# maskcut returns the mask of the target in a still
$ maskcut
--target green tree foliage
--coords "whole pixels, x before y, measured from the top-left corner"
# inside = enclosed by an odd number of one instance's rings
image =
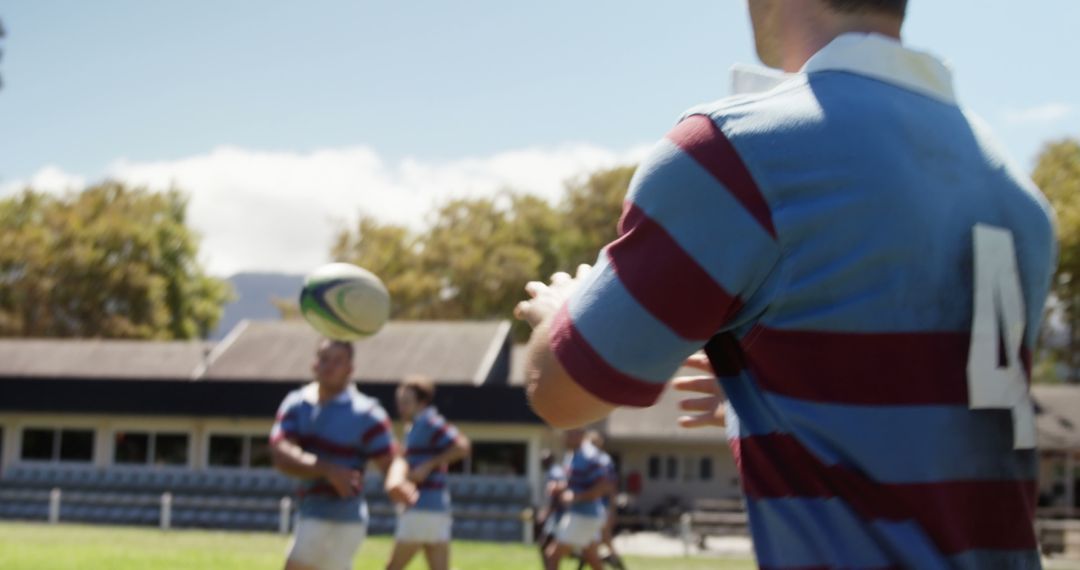
[[[441,205],[431,214],[426,232],[416,234],[403,227],[382,223],[364,216],[353,229],[339,233],[332,250],[332,258],[363,266],[380,276],[389,288],[394,305],[391,318],[422,319],[481,319],[508,318],[523,295],[523,287],[529,280],[545,280],[557,270],[573,271],[577,264],[594,262],[600,249],[616,237],[617,223],[634,167],[624,167],[598,172],[582,180],[568,183],[563,200],[555,207],[539,197],[506,191],[493,198],[454,199]],[[284,316],[290,312],[287,307],[278,307]],[[524,328],[514,334],[528,335]]]
[[[566,188],[566,193],[560,208],[564,223],[558,247],[560,260],[564,268],[572,268],[582,263],[594,263],[599,250],[617,237],[617,225],[628,188],[636,167],[625,166],[597,172],[582,181],[569,183]]]
[[[1033,175],[1034,180],[1053,205],[1056,213],[1059,244],[1059,259],[1057,273],[1053,286],[1053,293],[1060,303],[1067,322],[1070,326],[1070,342],[1064,354],[1058,357],[1074,371],[1073,381],[1080,379],[1075,376],[1080,370],[1080,142],[1073,140],[1063,140],[1047,144],[1040,154]]]
[[[0,201],[0,336],[121,338],[142,339],[187,339],[205,337],[221,316],[222,306],[231,294],[227,284],[206,275],[197,263],[198,239],[185,225],[186,198],[177,190],[160,194],[108,181],[80,192],[57,197],[27,189],[18,195]]]

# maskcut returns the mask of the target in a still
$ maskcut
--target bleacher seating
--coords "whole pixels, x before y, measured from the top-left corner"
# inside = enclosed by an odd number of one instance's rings
[[[273,531],[279,529],[281,497],[293,496],[295,482],[274,472],[250,472],[202,471],[117,467],[108,469],[43,466],[14,466],[6,471],[0,481],[0,519],[48,520],[50,491],[56,487],[62,490],[60,519],[64,521],[132,525],[159,525],[162,493],[169,492],[172,496],[171,526]],[[452,475],[449,480],[455,517],[453,535],[460,539],[498,541],[520,541],[522,534],[522,511],[529,506],[531,495],[527,480],[520,478]],[[383,491],[381,478],[370,475],[364,483],[370,511],[369,534],[391,534],[396,524],[396,512]]]

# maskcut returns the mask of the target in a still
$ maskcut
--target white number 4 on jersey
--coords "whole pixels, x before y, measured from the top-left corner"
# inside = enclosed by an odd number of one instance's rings
[[[970,405],[971,409],[1011,409],[1013,425],[1014,449],[1033,449],[1036,445],[1035,415],[1024,368],[1020,360],[1020,351],[1024,338],[1026,318],[1025,304],[1020,281],[1013,237],[1009,230],[978,223],[973,229],[974,251],[974,294],[973,317],[967,373]],[[1003,344],[1005,352],[1004,367],[1000,361],[999,350]]]

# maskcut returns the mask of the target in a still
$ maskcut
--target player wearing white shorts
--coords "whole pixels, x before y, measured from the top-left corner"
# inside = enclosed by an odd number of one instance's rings
[[[398,517],[394,551],[387,566],[389,570],[402,570],[419,551],[423,550],[430,570],[448,570],[452,520],[446,472],[448,465],[469,456],[471,445],[469,440],[441,416],[433,405],[435,387],[430,379],[422,377],[409,377],[402,382],[396,393],[397,407],[402,419],[409,424],[405,438],[405,457],[409,467],[409,480],[418,485],[419,495],[416,504],[403,510]]]
[[[584,432],[578,428],[564,432],[564,442],[567,449],[573,450],[568,471],[568,488],[563,492],[562,501],[566,506],[566,512],[559,520],[555,539],[545,551],[545,566],[547,570],[557,570],[562,559],[573,551],[578,550],[587,564],[595,570],[601,570],[603,565],[598,552],[598,543],[605,520],[605,511],[601,498],[610,492],[611,483],[607,476],[607,461],[597,448],[584,438]]]
[[[283,473],[301,480],[299,514],[294,538],[289,548],[285,570],[344,570],[352,567],[353,558],[366,536],[368,509],[363,496],[363,470],[370,459],[385,473],[384,487],[393,502],[412,505],[417,499],[416,486],[406,479],[408,466],[399,456],[386,413],[377,401],[360,393],[351,382],[353,349],[350,343],[325,340],[320,343],[313,369],[315,381],[288,394],[280,406],[271,434],[271,447],[274,466]]]

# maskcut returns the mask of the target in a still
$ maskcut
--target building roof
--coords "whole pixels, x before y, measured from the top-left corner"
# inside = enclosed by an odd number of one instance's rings
[[[508,341],[509,323],[504,321],[471,322],[467,321],[400,321],[388,323],[376,336],[355,343],[355,380],[362,382],[398,382],[404,375],[417,374],[430,376],[441,384],[482,384],[491,380],[500,357],[507,358],[505,348]],[[310,378],[313,355],[319,336],[306,323],[297,321],[244,321],[220,343],[210,356],[208,366],[197,376],[206,380],[247,380],[300,382]],[[493,379],[500,384],[504,381],[506,370],[501,370],[503,378]]]
[[[214,344],[194,341],[166,342],[156,341],[53,339],[1,339],[0,344],[0,377],[41,378],[70,378],[149,379],[188,379],[203,362]]]
[[[254,321],[240,324],[228,337],[216,345],[194,342],[55,340],[0,340],[0,411],[198,416],[271,417],[285,394],[311,379],[310,366],[318,337],[304,322]],[[356,343],[356,380],[363,391],[392,409],[395,385],[406,374],[427,374],[440,383],[435,402],[439,409],[457,421],[500,423],[536,423],[540,420],[529,410],[522,387],[505,385],[509,371],[509,322],[392,322],[373,338]]]

